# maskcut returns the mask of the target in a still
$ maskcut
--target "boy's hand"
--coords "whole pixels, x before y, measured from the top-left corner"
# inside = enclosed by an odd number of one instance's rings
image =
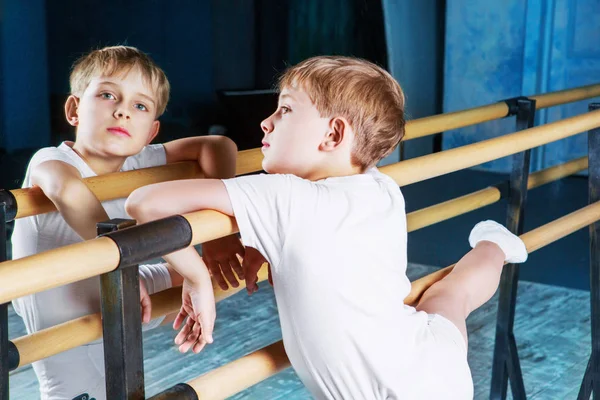
[[[140,298],[142,322],[142,323],[146,323],[150,322],[151,318],[151,299],[148,292],[143,279],[139,278]]]
[[[207,242],[202,245],[202,257],[212,275],[221,288],[226,291],[229,287],[227,281],[234,287],[238,287],[239,283],[233,272],[234,270],[239,280],[244,279],[244,271],[237,256],[237,254],[244,258],[244,248],[236,234],[221,238]]]
[[[258,290],[257,280],[258,282],[258,272],[261,268],[263,264],[268,262],[259,251],[251,247],[245,247],[245,256],[242,265],[248,294],[250,295]],[[268,265],[268,279],[270,284],[273,285],[270,265]]]
[[[212,334],[216,317],[216,309],[213,290],[211,286],[207,288],[200,285],[191,284],[188,280],[184,280],[182,291],[182,305],[180,311],[175,320],[173,325],[174,329],[181,329],[175,340],[175,344],[179,345],[179,351],[185,353],[191,349],[195,353],[199,353],[206,345],[213,342]]]

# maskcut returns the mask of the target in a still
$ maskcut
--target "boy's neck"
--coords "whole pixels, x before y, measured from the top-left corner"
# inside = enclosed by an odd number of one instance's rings
[[[349,165],[339,166],[341,165],[330,165],[323,168],[318,169],[314,171],[305,178],[311,181],[316,181],[328,178],[341,177],[355,175],[360,174],[364,172],[360,167]]]
[[[80,145],[76,142],[64,142],[69,146],[77,153],[96,175],[103,175],[120,171],[127,157],[111,157],[109,158],[99,155]]]

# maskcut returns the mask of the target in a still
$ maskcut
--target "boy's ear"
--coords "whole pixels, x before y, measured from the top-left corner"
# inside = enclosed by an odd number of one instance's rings
[[[152,141],[157,135],[159,131],[160,126],[160,122],[157,120],[155,120],[152,125],[148,139],[146,145],[150,144]]]
[[[65,116],[69,124],[73,126],[78,126],[79,121],[78,116],[78,112],[79,98],[71,94],[65,102]]]
[[[329,128],[320,146],[320,150],[325,151],[331,151],[336,149],[343,142],[345,137],[349,134],[349,130],[350,126],[348,122],[345,118],[337,117],[330,120]]]

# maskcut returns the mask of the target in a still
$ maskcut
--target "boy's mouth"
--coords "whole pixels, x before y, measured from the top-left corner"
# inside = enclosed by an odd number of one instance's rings
[[[128,131],[124,128],[120,127],[112,127],[107,129],[110,132],[117,135],[122,136],[130,137],[131,136]]]
[[[264,141],[262,141],[263,148],[267,148],[271,146],[270,145],[268,142]]]

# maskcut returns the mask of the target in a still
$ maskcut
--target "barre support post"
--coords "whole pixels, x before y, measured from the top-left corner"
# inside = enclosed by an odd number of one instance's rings
[[[119,268],[100,276],[101,296],[101,306],[103,325],[106,396],[110,399],[124,399],[141,400],[145,399],[143,359],[139,278],[139,271],[137,265],[132,265],[125,268]],[[102,235],[135,225],[135,220],[113,219],[109,221],[98,223],[97,228],[98,234]]]
[[[513,330],[515,313],[519,268],[517,264],[507,264],[502,271],[499,289],[499,301],[496,328],[490,395],[491,400],[506,400],[508,380],[510,380],[513,399],[518,400],[526,398],[522,374]],[[507,219],[507,227],[512,233],[519,235],[523,233],[524,210],[527,197],[527,185],[530,163],[530,149],[513,155],[512,171],[509,185]],[[536,106],[534,100],[522,97],[506,100],[510,115],[516,115],[516,130],[519,131],[533,127]]]
[[[9,349],[10,343],[8,339],[8,303],[0,304],[0,400],[9,400],[9,372],[10,368],[9,357],[10,352]],[[16,214],[17,208],[17,204],[15,199],[11,192],[6,190],[0,190],[0,262],[4,262],[8,259],[7,244],[8,237],[7,230],[7,223],[13,220]]]
[[[600,222],[597,221],[589,226],[590,264],[590,290],[591,324],[591,343],[592,347],[591,354],[578,395],[578,400],[589,400],[593,392],[595,397],[600,396],[600,246],[598,239],[600,234]],[[591,204],[600,200],[600,127],[592,129],[588,132],[588,193],[589,203]],[[589,111],[600,110],[600,103],[589,103]]]

